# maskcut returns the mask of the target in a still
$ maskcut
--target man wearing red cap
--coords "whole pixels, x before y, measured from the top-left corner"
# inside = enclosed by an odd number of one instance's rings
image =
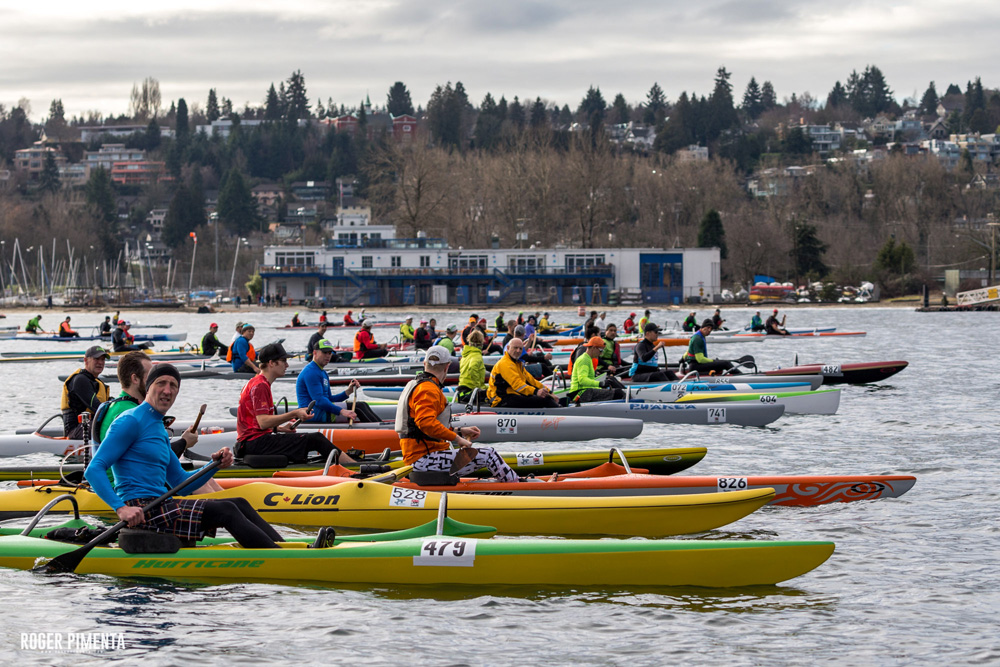
[[[778,309],[774,309],[771,316],[765,322],[766,335],[790,335],[788,331],[784,328],[785,322],[785,316],[783,316],[780,323],[777,318]]]
[[[224,344],[217,338],[218,324],[213,322],[210,326],[208,333],[205,334],[201,342],[201,352],[203,356],[211,357],[217,354],[224,356],[228,350],[228,346]]]
[[[623,333],[628,334],[632,334],[637,332],[637,328],[634,319],[636,315],[636,312],[631,312],[628,317],[625,321],[623,325]]]

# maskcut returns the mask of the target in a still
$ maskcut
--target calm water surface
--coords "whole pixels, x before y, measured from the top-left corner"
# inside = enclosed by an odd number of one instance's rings
[[[829,326],[869,332],[865,338],[786,340],[710,348],[714,356],[754,354],[762,367],[790,366],[797,352],[801,363],[907,359],[911,367],[880,385],[846,387],[836,416],[787,416],[766,429],[651,425],[629,446],[708,446],[709,454],[692,474],[898,473],[918,476],[916,487],[900,499],[810,508],[767,508],[702,538],[834,540],[838,549],[825,565],[782,586],[718,591],[702,589],[598,590],[371,588],[328,589],[266,585],[201,586],[128,581],[96,576],[44,577],[0,569],[1,656],[7,662],[83,664],[111,659],[152,664],[262,662],[409,664],[663,664],[669,662],[730,664],[799,663],[878,664],[935,663],[987,664],[1000,662],[1000,531],[998,525],[1000,462],[996,404],[1000,380],[995,354],[998,317],[995,313],[922,314],[899,308],[808,308],[789,311],[788,326]],[[78,364],[0,365],[0,433],[35,424],[58,411],[59,376]],[[284,335],[288,349],[303,347],[311,331],[278,332],[266,326],[286,323],[292,311],[244,311],[228,314],[128,313],[136,321],[171,323],[196,341],[217,320],[226,341],[236,319],[253,319],[260,344]],[[21,632],[124,632],[125,650],[64,656],[19,649]],[[209,416],[222,417],[237,400],[240,384],[222,381],[186,381],[172,414],[194,416],[200,403],[209,403]],[[0,351],[44,349],[39,343],[0,341]],[[749,322],[751,310],[723,309],[730,324]],[[438,314],[439,326],[463,322],[468,314]],[[682,320],[686,312],[655,312],[654,322]],[[600,441],[560,447],[603,449],[622,441]],[[73,322],[97,324],[103,316],[79,314]],[[9,464],[39,462],[45,457],[24,457]],[[628,310],[608,313],[620,323]],[[577,320],[568,310],[559,320]],[[391,330],[375,331],[382,340]]]

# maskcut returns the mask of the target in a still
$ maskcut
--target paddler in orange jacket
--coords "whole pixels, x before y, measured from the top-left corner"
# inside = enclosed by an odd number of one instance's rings
[[[500,482],[517,482],[519,477],[492,447],[472,448],[472,441],[480,436],[479,427],[462,427],[454,431],[449,427],[450,409],[441,388],[452,359],[448,350],[442,346],[436,345],[427,350],[424,361],[424,372],[408,383],[404,389],[397,408],[395,429],[400,435],[400,444],[405,462],[419,472],[441,472],[460,477],[486,466]],[[457,445],[459,449],[452,449],[450,443]]]

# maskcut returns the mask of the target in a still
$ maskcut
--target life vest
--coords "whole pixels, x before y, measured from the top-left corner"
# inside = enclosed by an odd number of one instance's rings
[[[59,328],[60,333],[74,333],[67,322],[64,321],[60,323]]]
[[[251,361],[255,361],[256,359],[255,349],[251,342],[248,349],[247,359]],[[234,345],[230,345],[227,351],[226,360],[228,362],[233,362],[233,349],[235,345],[235,340],[233,344]]]
[[[434,376],[426,372],[422,372],[413,380],[409,381],[404,388],[397,404],[394,428],[400,438],[412,439],[424,443],[427,453],[431,452],[425,443],[437,440],[428,437],[417,425],[414,418],[410,413],[409,400],[416,388],[421,384],[435,381]],[[451,405],[447,403],[445,409],[436,417],[443,426],[450,429]]]
[[[84,369],[75,369],[67,378],[63,385],[60,407],[61,411],[66,411],[70,409],[70,397],[68,385],[72,378],[81,372]],[[98,387],[96,394],[98,401],[102,403],[108,400],[109,396],[109,389],[107,385],[98,378],[96,380]],[[86,411],[92,413],[92,410],[89,409]]]

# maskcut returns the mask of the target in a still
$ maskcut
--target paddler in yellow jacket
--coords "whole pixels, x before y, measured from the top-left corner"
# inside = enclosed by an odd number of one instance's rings
[[[412,325],[413,317],[409,315],[401,326],[400,324],[400,343],[413,343],[415,330]]]
[[[492,369],[487,397],[493,407],[514,407],[543,408],[558,407],[558,403],[548,390],[526,370],[525,365],[521,359],[524,351],[524,344],[521,338],[513,338],[508,343],[504,355]]]
[[[492,447],[472,448],[472,441],[480,436],[479,427],[462,427],[454,431],[449,427],[450,409],[441,387],[452,359],[447,349],[441,346],[433,346],[427,351],[424,361],[424,371],[404,388],[397,410],[395,429],[400,435],[400,444],[405,463],[413,465],[414,471],[449,473],[456,476],[467,475],[485,466],[499,481],[514,482],[519,480],[518,476]],[[459,449],[452,449],[450,443],[457,445]]]

